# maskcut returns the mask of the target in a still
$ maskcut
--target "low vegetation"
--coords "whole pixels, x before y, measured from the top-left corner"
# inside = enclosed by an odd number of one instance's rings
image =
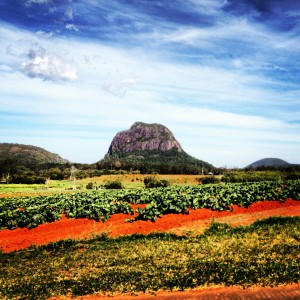
[[[189,209],[207,208],[215,210],[230,210],[232,204],[247,207],[256,201],[267,200],[284,200],[288,198],[296,199],[300,199],[300,180],[295,181],[277,182],[270,181],[257,183],[237,184],[212,184],[193,186],[177,186],[164,188],[120,190],[116,189],[112,190],[102,190],[69,194],[56,194],[47,196],[12,198],[0,198],[0,229],[8,228],[27,227],[32,228],[46,222],[51,222],[60,219],[61,214],[65,214],[69,217],[74,218],[86,218],[105,221],[114,213],[121,213],[134,214],[129,204],[149,204],[144,208],[138,208],[138,216],[130,221],[141,220],[149,220],[154,221],[161,216],[171,213],[187,213]]]
[[[300,179],[300,172],[291,170],[290,171],[268,170],[256,171],[252,170],[244,171],[239,170],[241,171],[236,171],[228,172],[222,177],[222,181],[225,182],[235,183],[252,182],[267,181],[286,180],[293,180]]]
[[[152,176],[148,176],[144,178],[144,184],[146,188],[153,188],[162,187],[166,187],[170,186],[170,181],[166,179],[159,179],[156,177]]]
[[[80,241],[68,240],[50,244],[46,246],[34,247],[21,251],[5,254],[0,252],[0,299],[46,299],[50,297],[62,295],[77,296],[99,293],[111,295],[118,293],[153,292],[160,290],[182,290],[201,286],[218,285],[247,287],[252,286],[274,286],[299,282],[300,278],[299,236],[300,228],[300,217],[294,217],[288,218],[279,217],[258,221],[247,227],[232,228],[228,225],[214,222],[203,235],[195,237],[165,234],[135,235],[113,239],[103,235],[90,240]]]
[[[220,183],[221,180],[217,177],[213,176],[204,176],[206,177],[201,177],[197,179],[200,184],[209,184]]]
[[[107,189],[121,189],[123,188],[122,183],[121,181],[116,180],[114,181],[109,181],[103,186]]]

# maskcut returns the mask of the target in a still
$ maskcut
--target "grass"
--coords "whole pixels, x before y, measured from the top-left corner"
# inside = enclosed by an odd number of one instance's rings
[[[103,235],[90,240],[78,241],[68,240],[39,247],[34,247],[21,251],[6,254],[0,253],[0,299],[45,299],[49,297],[62,295],[77,296],[99,293],[105,293],[111,295],[115,293],[133,293],[142,291],[173,290],[181,290],[210,285],[235,285],[246,287],[255,285],[266,286],[273,286],[300,281],[300,217],[278,217],[256,222],[250,226],[233,228],[226,224],[213,222],[205,233],[196,237],[165,234],[135,235],[113,239]]]
[[[46,195],[56,193],[62,193],[71,192],[74,185],[78,191],[86,190],[86,185],[90,182],[92,182],[94,187],[99,186],[103,186],[106,182],[111,181],[121,181],[125,189],[140,188],[144,188],[144,178],[150,175],[134,174],[125,174],[123,175],[103,175],[99,177],[79,179],[75,183],[70,180],[50,180],[45,184],[10,184],[0,183],[0,198],[5,197],[27,196],[42,195]],[[159,179],[165,179],[169,180],[172,185],[193,185],[198,184],[197,178],[201,177],[201,175],[154,175]]]

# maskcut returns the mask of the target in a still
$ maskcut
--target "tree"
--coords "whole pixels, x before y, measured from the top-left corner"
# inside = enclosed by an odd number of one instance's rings
[[[70,180],[73,180],[73,187],[71,188],[76,189],[76,174],[77,170],[75,166],[73,164],[70,169]]]
[[[1,178],[4,178],[4,180],[8,185],[12,180],[12,178],[15,173],[16,173],[18,165],[17,166],[17,161],[12,159],[6,159],[0,162],[0,172]]]

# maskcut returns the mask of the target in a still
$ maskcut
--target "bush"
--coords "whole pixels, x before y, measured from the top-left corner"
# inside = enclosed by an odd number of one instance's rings
[[[86,189],[93,189],[93,184],[94,183],[90,182],[86,185]]]
[[[226,174],[223,176],[222,181],[229,183],[254,182],[267,181],[275,181],[284,179],[285,175],[283,172],[277,171],[237,171],[235,172],[230,172]]]
[[[151,188],[162,187],[166,187],[170,186],[170,182],[169,181],[165,179],[159,180],[156,178],[152,176],[148,176],[144,178],[144,183],[146,188]]]
[[[12,179],[12,183],[21,184],[45,184],[46,182],[46,178],[40,176],[30,175],[14,175]]]
[[[288,174],[285,178],[285,180],[296,180],[300,179],[300,173],[292,173]]]
[[[103,186],[107,189],[121,189],[123,188],[122,185],[121,181],[109,181]]]
[[[199,183],[206,184],[211,184],[220,183],[220,179],[213,176],[206,176],[208,177],[198,178]]]

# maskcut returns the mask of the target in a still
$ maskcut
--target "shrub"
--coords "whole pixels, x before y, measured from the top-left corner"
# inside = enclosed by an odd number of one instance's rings
[[[94,183],[90,182],[86,185],[86,189],[93,189],[93,184]]]
[[[285,180],[296,180],[300,179],[300,173],[292,173],[288,174],[285,178]]]
[[[280,180],[284,178],[284,173],[279,171],[237,171],[235,172],[230,172],[224,175],[222,179],[222,181],[229,183],[251,182],[268,181],[275,181]]]
[[[26,175],[17,175],[13,176],[12,181],[12,183],[23,184],[45,184],[46,182],[46,178],[39,176],[32,175],[28,175],[24,174]]]
[[[109,181],[104,185],[106,189],[122,189],[122,185],[121,181],[117,181],[118,180],[114,181]]]
[[[220,179],[213,176],[208,176],[206,177],[200,178],[198,179],[199,183],[206,184],[211,184],[220,183]]]
[[[166,187],[170,185],[170,183],[169,181],[165,179],[159,180],[153,176],[148,176],[144,178],[144,183],[146,188],[151,188],[162,187]]]

